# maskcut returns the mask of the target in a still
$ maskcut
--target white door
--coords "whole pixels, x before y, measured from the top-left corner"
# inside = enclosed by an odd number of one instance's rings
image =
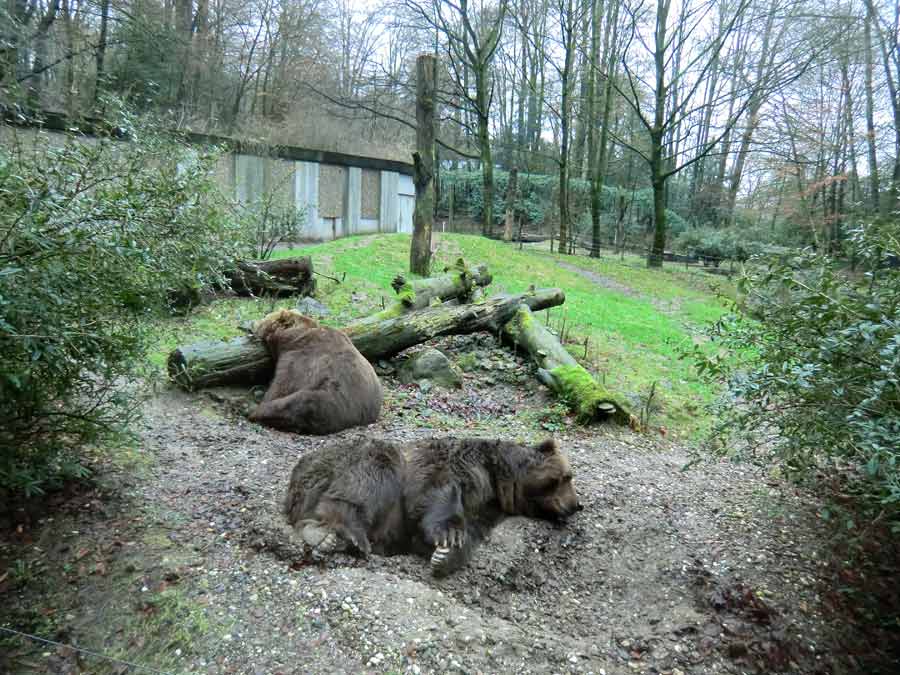
[[[399,195],[399,217],[398,232],[411,234],[413,231],[413,214],[415,202],[415,197],[408,195]]]

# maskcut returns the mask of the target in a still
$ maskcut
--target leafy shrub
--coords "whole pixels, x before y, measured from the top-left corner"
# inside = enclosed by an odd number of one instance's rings
[[[238,212],[237,219],[238,226],[241,230],[244,247],[254,260],[268,260],[278,245],[285,241],[297,240],[301,234],[306,220],[306,212],[297,209],[293,204],[284,205],[278,202],[274,192],[268,192],[260,199],[247,204],[240,204],[236,206]]]
[[[833,260],[808,250],[793,257],[775,258],[740,281],[741,291],[748,300],[716,324],[710,335],[716,343],[727,348],[727,356],[696,347],[692,355],[702,373],[727,385],[718,430],[724,435],[735,431],[747,441],[741,452],[770,460],[799,475],[824,470],[836,471],[886,504],[900,505],[900,269],[883,269],[884,252],[900,250],[900,225],[864,225],[851,233],[850,242],[865,274],[852,274]]]
[[[125,118],[118,124],[131,141],[72,139],[61,147],[34,147],[21,142],[0,149],[0,417],[0,491],[35,494],[67,476],[84,474],[78,449],[103,439],[127,423],[134,409],[135,380],[140,371],[150,332],[148,320],[164,310],[171,290],[205,285],[232,255],[234,237],[220,209],[221,200],[211,174],[213,154],[187,154],[179,144]]]

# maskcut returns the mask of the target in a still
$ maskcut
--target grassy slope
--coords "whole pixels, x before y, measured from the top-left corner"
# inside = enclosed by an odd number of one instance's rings
[[[475,236],[442,234],[436,257],[436,269],[461,256],[471,263],[486,262],[494,276],[493,291],[524,291],[529,285],[562,287],[568,296],[564,307],[551,310],[551,324],[557,327],[563,319],[571,329],[573,355],[584,356],[584,337],[589,338],[587,365],[611,386],[636,400],[646,396],[653,382],[657,383],[655,401],[661,408],[650,421],[682,433],[692,433],[703,425],[703,406],[713,393],[695,378],[688,364],[677,359],[677,345],[689,343],[703,322],[717,318],[723,310],[708,286],[709,280],[704,274],[671,267],[650,273],[638,258],[592,260],[585,257],[565,257],[565,262],[615,281],[610,289],[558,264],[559,256],[530,248],[520,252],[516,247]],[[317,271],[344,278],[342,285],[319,277],[319,296],[334,312],[327,323],[340,326],[354,317],[370,313],[393,299],[389,284],[395,274],[406,272],[410,238],[404,234],[357,237],[280,252],[278,256],[312,254]],[[171,325],[152,360],[160,366],[169,350],[177,345],[201,339],[216,339],[237,334],[236,325],[239,321],[258,317],[276,306],[292,306],[291,299],[274,303],[270,301],[227,300],[196,312],[189,321]]]

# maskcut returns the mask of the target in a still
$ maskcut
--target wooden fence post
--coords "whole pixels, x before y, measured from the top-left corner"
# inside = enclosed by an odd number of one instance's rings
[[[424,276],[430,275],[431,253],[431,239],[433,224],[435,199],[434,182],[434,127],[436,60],[434,54],[420,54],[416,62],[417,78],[416,115],[417,121],[417,149],[413,156],[414,164],[415,204],[413,216],[413,234],[410,255],[410,272]]]

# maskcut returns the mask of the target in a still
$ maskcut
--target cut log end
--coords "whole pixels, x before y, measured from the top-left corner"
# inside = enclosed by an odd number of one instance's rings
[[[570,405],[579,422],[588,423],[599,420],[610,419],[620,424],[639,430],[638,420],[630,411],[627,405],[609,391],[581,366],[576,364],[559,366],[550,371],[558,395]]]
[[[582,367],[553,334],[537,321],[530,308],[523,303],[507,324],[503,326],[502,337],[515,348],[525,350],[531,357],[538,368],[538,379],[554,391],[576,415],[580,424],[609,419],[635,429],[639,427],[637,419],[620,398],[615,396]]]

